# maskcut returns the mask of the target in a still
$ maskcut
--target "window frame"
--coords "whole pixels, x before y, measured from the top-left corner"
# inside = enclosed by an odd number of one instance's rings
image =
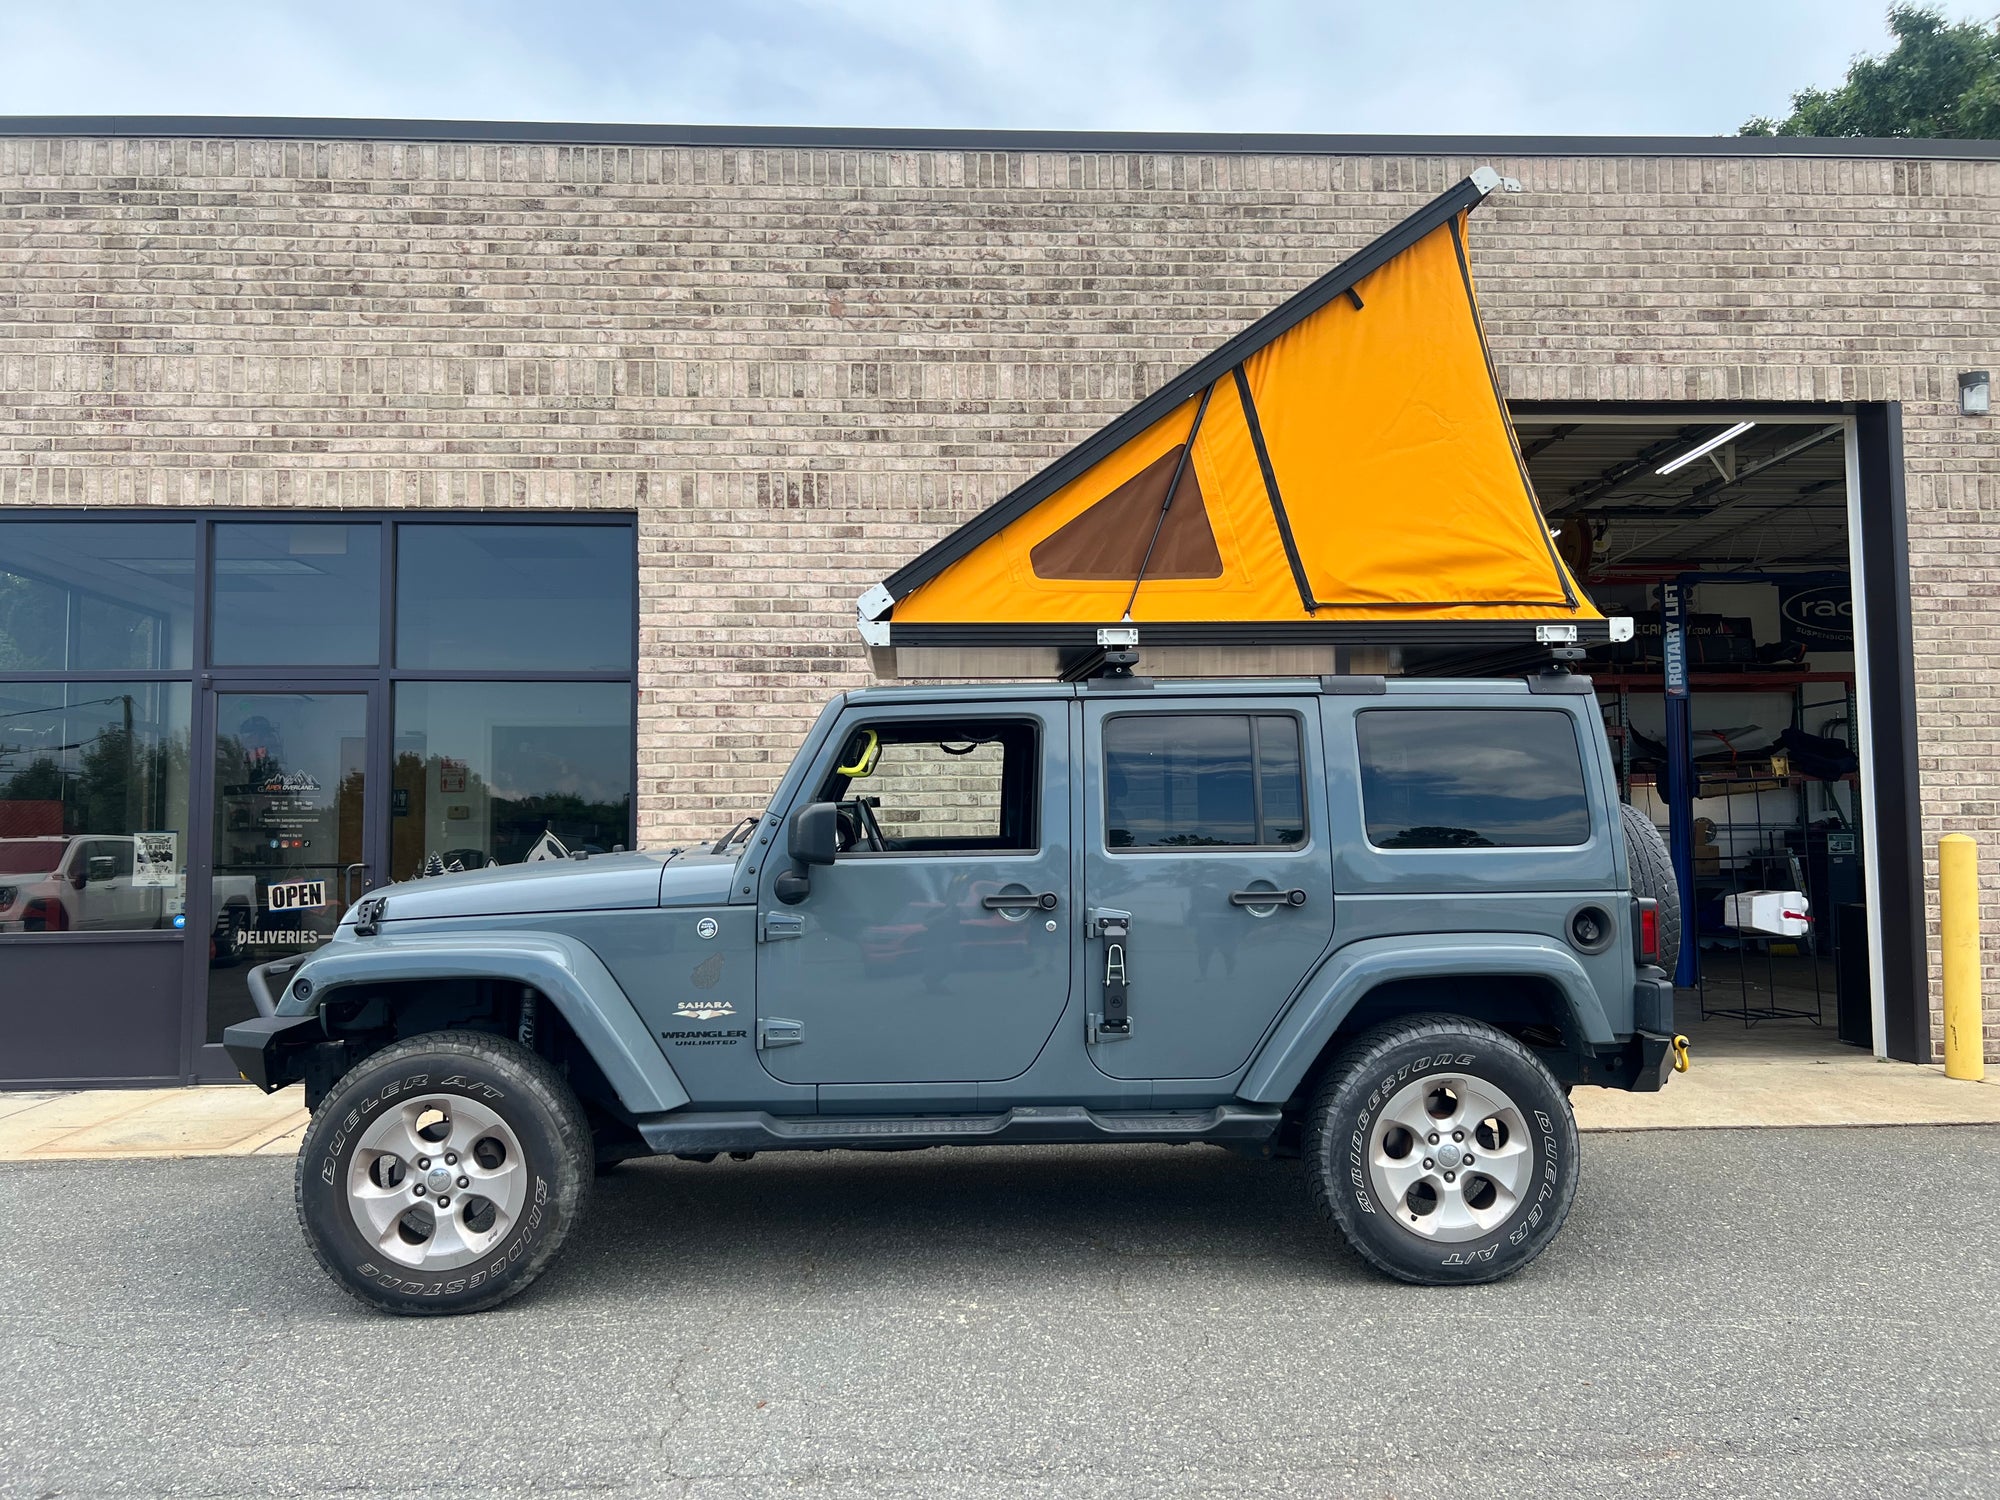
[[[0,678],[21,684],[182,683],[189,685],[192,764],[201,764],[199,746],[213,744],[213,725],[207,722],[207,706],[213,692],[279,683],[304,690],[364,685],[376,692],[384,717],[371,750],[371,773],[385,789],[392,754],[389,705],[397,682],[607,682],[625,684],[633,728],[632,799],[626,846],[635,848],[639,806],[640,523],[636,511],[562,511],[467,510],[412,516],[401,510],[245,507],[206,507],[164,512],[153,508],[116,506],[58,507],[36,506],[0,510],[0,549],[9,523],[83,522],[116,525],[185,522],[193,525],[191,654],[188,667],[5,671]],[[397,541],[401,528],[434,525],[601,527],[623,529],[630,537],[631,653],[629,668],[585,671],[403,668],[394,664]],[[377,661],[371,666],[215,663],[213,636],[216,531],[220,525],[240,523],[376,525],[381,532]],[[188,813],[190,839],[205,838],[213,813],[207,776],[191,776]],[[163,929],[158,932],[100,935],[91,939],[182,941],[182,929]],[[391,815],[386,794],[381,808],[370,815],[381,820],[384,839]],[[25,935],[0,933],[0,944],[26,940]]]
[[[840,756],[848,740],[859,730],[953,721],[1023,726],[1028,730],[1030,798],[1025,820],[1034,841],[1026,847],[899,849],[872,850],[858,847],[839,852],[836,862],[926,859],[1037,859],[1047,852],[1044,830],[1047,756],[1043,721],[1035,716],[1002,712],[973,715],[901,715],[886,717],[860,717],[837,728],[825,747],[823,763],[810,783],[813,789],[804,802],[847,800],[846,796],[831,798],[822,795],[840,763]],[[1005,764],[1003,760],[1002,800],[1007,796]],[[848,794],[855,782],[867,778],[849,778]]]
[[[1531,704],[1501,706],[1489,704],[1432,704],[1420,706],[1391,704],[1358,709],[1354,714],[1355,794],[1359,805],[1361,837],[1371,853],[1386,856],[1486,856],[1545,852],[1570,853],[1589,848],[1597,838],[1597,815],[1591,794],[1589,761],[1578,732],[1576,716],[1562,708]],[[1577,790],[1584,817],[1583,837],[1572,843],[1384,846],[1375,842],[1370,827],[1366,757],[1361,720],[1369,714],[1431,714],[1454,713],[1509,714],[1541,713],[1564,720],[1577,755],[1578,771]]]
[[[1110,856],[1239,856],[1246,854],[1294,855],[1311,849],[1314,839],[1311,792],[1306,770],[1310,747],[1303,714],[1295,710],[1273,707],[1167,708],[1107,714],[1097,728],[1097,751],[1101,852]],[[1286,718],[1292,720],[1298,737],[1298,779],[1302,832],[1296,843],[1118,846],[1110,844],[1111,814],[1107,738],[1114,724],[1130,719],[1198,718],[1242,718],[1250,721],[1252,812],[1259,834],[1265,831],[1262,737],[1254,722],[1261,718]]]
[[[198,526],[198,572],[201,576],[196,638],[199,655],[198,670],[214,675],[230,674],[265,678],[319,672],[332,677],[367,679],[377,677],[385,664],[384,656],[392,644],[383,633],[394,627],[393,601],[382,601],[379,593],[396,578],[394,560],[377,557],[377,648],[374,660],[354,664],[328,663],[310,665],[247,661],[224,663],[217,661],[215,640],[217,563],[216,550],[221,528],[228,526],[337,524],[359,528],[375,525],[380,549],[395,546],[401,518],[360,513],[352,517],[314,513],[272,517],[262,514],[203,516]]]
[[[10,681],[112,681],[191,680],[207,667],[206,626],[207,609],[205,555],[209,542],[208,515],[168,516],[141,514],[107,514],[103,508],[52,510],[46,507],[0,510],[0,533],[8,523],[189,526],[190,564],[189,665],[135,668],[0,669],[0,678]],[[4,572],[124,610],[138,607],[95,588],[74,585],[31,569],[5,567]],[[74,654],[79,644],[80,617],[72,617],[66,624],[64,655]]]

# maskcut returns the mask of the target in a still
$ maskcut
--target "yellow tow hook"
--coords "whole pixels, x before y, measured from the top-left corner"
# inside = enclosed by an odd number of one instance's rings
[[[1685,1035],[1677,1034],[1673,1037],[1672,1046],[1675,1056],[1674,1071],[1683,1074],[1689,1071],[1690,1066],[1689,1043]]]

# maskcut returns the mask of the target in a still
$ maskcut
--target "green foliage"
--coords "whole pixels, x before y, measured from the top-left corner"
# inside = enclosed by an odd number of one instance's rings
[[[1897,45],[1885,56],[1856,58],[1843,85],[1830,91],[1810,87],[1792,96],[1793,112],[1780,122],[1760,116],[1741,127],[1739,135],[1754,136],[2000,139],[2000,24],[1951,23],[1932,5],[1899,4],[1889,9],[1888,23]]]

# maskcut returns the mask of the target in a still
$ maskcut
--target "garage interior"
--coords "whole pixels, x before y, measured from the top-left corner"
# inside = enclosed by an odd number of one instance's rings
[[[1618,762],[1621,794],[1662,828],[1694,889],[1683,923],[1678,1020],[1701,1054],[1825,1051],[1875,1045],[1864,857],[1869,823],[1861,785],[1861,720],[1850,554],[1850,425],[1837,416],[1633,420],[1586,412],[1516,417],[1521,452],[1563,556],[1603,613],[1634,618],[1634,640],[1590,649],[1586,661]],[[1682,611],[1686,692],[1677,705],[1668,693],[1663,604],[1678,591]],[[1672,775],[1676,734],[1683,735],[1685,776]]]

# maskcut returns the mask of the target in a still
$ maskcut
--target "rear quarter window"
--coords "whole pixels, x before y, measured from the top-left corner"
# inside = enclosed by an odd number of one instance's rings
[[[1363,711],[1356,716],[1360,776],[1367,838],[1381,849],[1442,849],[1575,847],[1589,841],[1591,828],[1581,755],[1571,715],[1558,710],[1412,709]]]

